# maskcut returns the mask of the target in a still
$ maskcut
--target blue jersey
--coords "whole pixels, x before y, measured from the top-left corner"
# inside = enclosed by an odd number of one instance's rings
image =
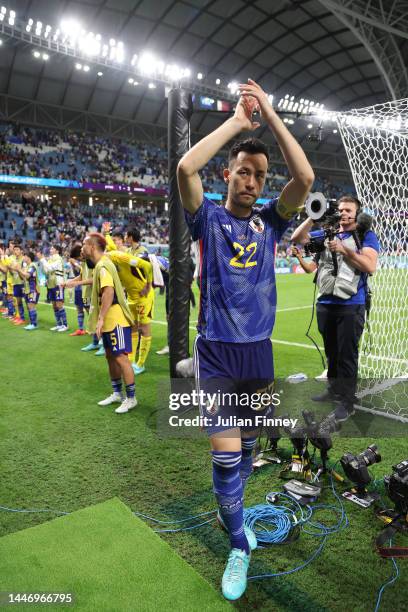
[[[217,205],[205,197],[203,202],[194,215],[186,212],[186,220],[194,240],[200,240],[200,311],[197,329],[201,336],[208,340],[238,343],[256,342],[270,337],[274,325],[276,308],[276,291],[274,265],[276,245],[291,222],[283,220],[276,212],[277,198],[260,208],[253,209],[249,218],[239,218],[234,216],[222,206]]]
[[[367,278],[367,273],[362,273],[360,277],[356,294],[347,299],[343,299],[332,295],[322,295],[318,300],[319,303],[327,304],[350,305],[366,304]],[[362,248],[366,247],[370,247],[379,252],[380,248],[376,234],[370,230],[366,232],[366,233],[361,243]],[[351,232],[344,232],[339,234],[339,238],[344,240],[351,236]]]

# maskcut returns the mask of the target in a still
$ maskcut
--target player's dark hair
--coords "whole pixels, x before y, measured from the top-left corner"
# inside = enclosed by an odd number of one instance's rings
[[[72,247],[70,251],[70,258],[75,259],[79,259],[81,255],[81,251],[82,245],[79,243],[75,243]]]
[[[248,139],[241,141],[235,143],[230,149],[229,154],[228,161],[230,162],[237,158],[238,154],[242,151],[251,154],[264,154],[269,164],[269,153],[267,148],[265,144],[260,140],[256,138],[248,138]]]
[[[53,245],[52,245],[57,251],[60,256],[62,253],[62,247],[60,245],[56,244],[55,244]]]
[[[107,242],[106,241],[105,237],[101,234],[96,232],[91,232],[93,233],[88,234],[88,238],[94,243],[101,252],[105,251]]]
[[[129,237],[135,242],[140,242],[141,238],[141,236],[140,232],[136,227],[132,226],[131,226],[127,228],[126,232],[128,237]]]
[[[362,209],[362,205],[359,199],[351,194],[345,194],[339,198],[336,205],[340,205],[340,203],[345,202],[351,202],[355,204],[357,208],[357,215]]]
[[[35,254],[31,251],[27,251],[25,255],[29,257],[31,261],[35,261]]]
[[[112,232],[112,237],[121,238],[123,241],[124,237],[124,233],[123,232],[119,230],[116,230]]]

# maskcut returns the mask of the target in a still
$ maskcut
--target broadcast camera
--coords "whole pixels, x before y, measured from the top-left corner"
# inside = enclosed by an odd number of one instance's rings
[[[331,433],[341,430],[341,425],[335,418],[334,414],[330,415],[320,423],[316,421],[314,414],[310,411],[303,410],[302,413],[306,426],[305,430],[308,438],[312,445],[319,450],[320,450],[322,462],[322,467],[321,472],[326,473],[327,471],[327,466],[328,452],[332,447]]]
[[[394,502],[396,511],[400,514],[404,515],[408,515],[408,458],[393,467],[393,473],[384,477],[384,482],[389,498]]]
[[[351,453],[346,453],[341,457],[340,462],[347,477],[356,485],[355,489],[342,493],[344,497],[364,507],[368,507],[379,497],[378,494],[367,492],[366,487],[371,481],[371,477],[368,470],[368,467],[381,461],[381,455],[378,453],[377,446],[373,444],[364,451],[358,455],[354,455]]]
[[[310,232],[310,242],[304,245],[305,252],[308,257],[312,254],[321,253],[325,248],[325,239],[333,240],[339,229],[340,214],[337,209],[337,204],[336,200],[327,200],[321,192],[310,193],[305,204],[306,212],[309,218],[322,224],[322,228]]]

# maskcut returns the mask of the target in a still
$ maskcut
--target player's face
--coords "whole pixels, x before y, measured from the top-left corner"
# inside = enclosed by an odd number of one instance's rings
[[[52,246],[50,248],[50,255],[52,255],[52,256],[56,254],[57,252],[56,248]]]
[[[81,253],[82,256],[85,260],[91,258],[93,250],[93,247],[91,241],[87,238],[85,238],[85,239],[82,246]]]
[[[114,236],[112,239],[115,244],[117,249],[119,250],[123,249],[124,245],[124,242],[122,238],[117,236]]]
[[[238,155],[236,159],[232,160],[228,169],[224,171],[224,179],[228,185],[228,197],[236,206],[251,209],[262,192],[267,175],[268,165],[265,155],[261,153],[252,154],[242,151]]]
[[[356,222],[357,210],[357,205],[353,202],[349,202],[345,201],[340,203],[338,210],[341,216],[340,222],[343,229],[347,230],[348,229],[355,226]]]
[[[15,246],[13,250],[15,256],[18,258],[21,256],[21,248],[17,246]]]

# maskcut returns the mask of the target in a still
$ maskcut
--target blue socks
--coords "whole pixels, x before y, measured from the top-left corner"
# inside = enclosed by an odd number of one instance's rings
[[[97,335],[95,334],[93,334],[93,344],[94,346],[98,346],[99,345],[99,341]]]
[[[133,382],[132,384],[126,385],[126,397],[129,398],[134,398],[135,396],[135,385]]]
[[[219,505],[219,509],[223,520],[229,532],[231,547],[243,550],[248,554],[251,552],[244,532],[243,513],[243,489],[240,475],[241,451],[212,451],[213,473],[213,489]]]
[[[257,438],[253,437],[254,438],[242,438],[241,442],[242,450],[242,457],[241,462],[239,467],[243,490],[245,489],[246,482],[253,470],[253,458],[252,456],[253,450],[256,444]]]
[[[122,390],[122,379],[120,378],[118,379],[111,379],[112,388],[115,393],[117,393],[121,394]]]
[[[18,305],[18,309],[20,318],[23,319],[24,319],[25,315],[24,311],[24,307],[23,302],[20,302]]]
[[[78,311],[77,316],[78,322],[78,326],[80,330],[83,330],[84,326],[84,312],[82,311]]]
[[[59,309],[59,315],[61,323],[61,325],[67,326],[67,319],[66,312],[64,307],[63,307]]]
[[[14,316],[15,314],[14,302],[12,298],[7,300],[8,314],[10,316]]]
[[[37,327],[37,313],[36,309],[32,309],[34,310],[29,310],[29,315],[30,323],[36,327]]]
[[[56,321],[57,326],[60,326],[62,324],[60,318],[60,311],[58,310],[54,310],[54,313]]]

